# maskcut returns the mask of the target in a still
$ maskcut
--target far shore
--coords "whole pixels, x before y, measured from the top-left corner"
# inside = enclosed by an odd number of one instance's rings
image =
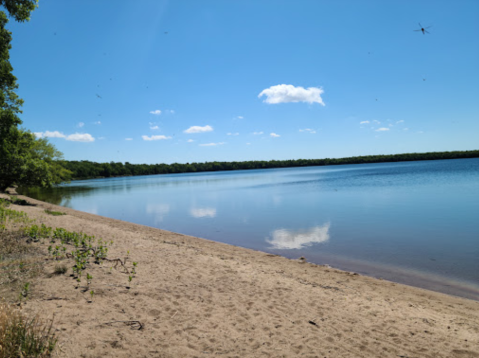
[[[81,212],[19,195],[33,206],[11,205],[11,209],[25,212],[39,224],[85,233],[113,243],[108,253],[111,258],[128,258],[129,262],[138,262],[138,268],[130,289],[126,288],[128,276],[106,263],[89,267],[95,296],[91,301],[69,275],[45,275],[32,284],[32,297],[23,308],[27,312],[38,313],[47,318],[54,316],[54,324],[59,334],[58,357],[326,357],[472,357],[479,358],[479,302],[358,274],[256,251]],[[49,260],[46,264],[46,271],[53,271],[58,261]],[[61,216],[47,215],[46,209],[66,213]],[[132,325],[127,322],[140,322],[142,326]],[[62,260],[71,266],[70,258]]]

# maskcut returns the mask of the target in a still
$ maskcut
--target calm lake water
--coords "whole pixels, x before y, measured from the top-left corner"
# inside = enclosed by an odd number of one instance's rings
[[[291,258],[305,257],[310,262],[324,264],[373,276],[479,300],[479,159],[449,160],[258,170],[146,176],[78,181],[54,190],[26,194],[39,199],[86,212],[281,255]]]

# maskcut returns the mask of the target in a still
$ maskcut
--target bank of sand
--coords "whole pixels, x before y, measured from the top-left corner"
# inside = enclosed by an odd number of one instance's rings
[[[479,357],[479,302],[385,281],[250,250],[85,213],[25,198],[36,206],[12,206],[49,226],[84,232],[114,243],[109,252],[109,258],[124,257],[130,250],[129,267],[134,260],[138,262],[137,274],[130,289],[126,289],[128,276],[106,263],[101,266],[93,264],[89,270],[93,277],[92,287],[95,291],[93,302],[89,303],[89,293],[75,288],[76,282],[69,276],[43,277],[31,286],[32,297],[23,309],[29,312],[38,312],[47,317],[54,315],[59,337],[59,357],[337,357]],[[44,209],[62,211],[68,215],[54,217],[44,213]],[[112,321],[140,321],[143,326],[141,330],[124,322]],[[53,272],[55,262],[47,262],[47,271]]]

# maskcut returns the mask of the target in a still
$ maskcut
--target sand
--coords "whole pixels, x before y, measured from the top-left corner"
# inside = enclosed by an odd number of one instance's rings
[[[77,282],[67,275],[54,275],[40,278],[32,284],[31,298],[23,309],[27,312],[36,312],[45,317],[52,317],[59,336],[58,357],[329,357],[479,357],[479,302],[364,276],[251,250],[85,213],[25,198],[36,206],[11,206],[50,226],[84,232],[114,243],[109,252],[109,258],[124,258],[129,250],[128,267],[133,261],[138,262],[137,272],[128,290],[128,275],[106,263],[99,265],[92,264],[87,271],[94,277],[91,286],[95,293],[91,303],[89,292],[76,288]],[[54,216],[45,214],[44,209],[62,211],[68,215]],[[52,272],[56,262],[47,261],[47,271]],[[71,260],[65,259],[65,263],[72,267]]]

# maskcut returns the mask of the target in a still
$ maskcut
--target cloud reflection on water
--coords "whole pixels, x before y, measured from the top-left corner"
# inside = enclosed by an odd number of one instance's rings
[[[191,216],[195,217],[196,218],[204,218],[202,217],[214,218],[216,215],[216,209],[214,208],[191,208],[190,211]]]
[[[160,204],[156,204],[148,203],[146,207],[146,212],[149,214],[153,214],[154,216],[154,220],[155,224],[156,224],[163,221],[164,217],[170,212],[170,205],[161,203]]]
[[[323,243],[329,241],[329,233],[330,223],[327,223],[321,226],[316,226],[306,230],[295,230],[279,229],[272,232],[272,239],[265,240],[271,245],[273,249],[300,249],[316,243]]]

